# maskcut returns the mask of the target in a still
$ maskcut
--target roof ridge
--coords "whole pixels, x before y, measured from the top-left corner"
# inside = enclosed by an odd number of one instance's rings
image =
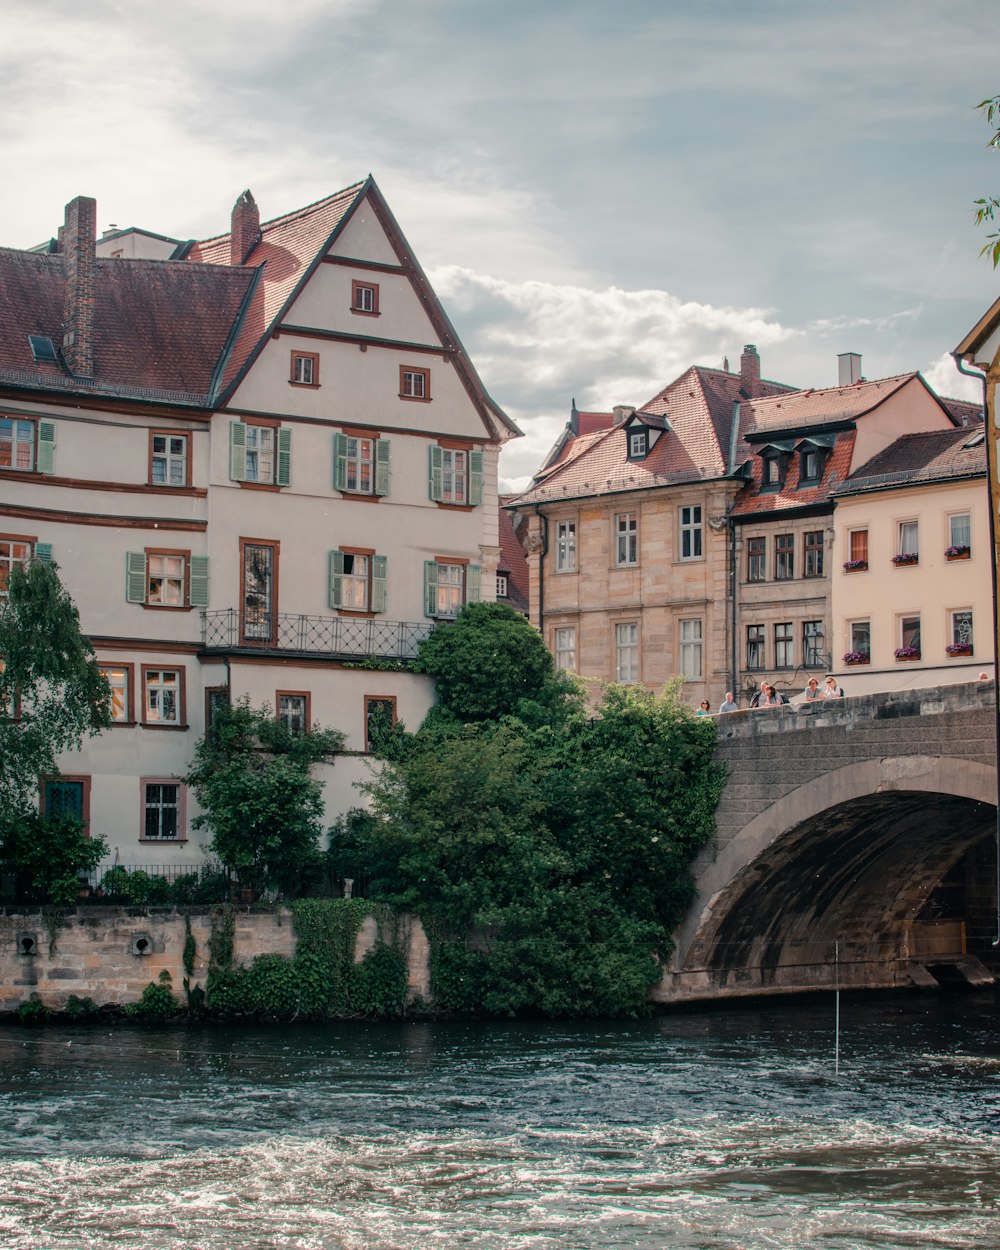
[[[295,220],[350,193],[357,194],[358,190],[364,185],[367,179],[361,179],[354,184],[323,197],[307,205],[260,223],[261,234],[267,228]],[[196,240],[197,244],[203,247],[218,243],[230,237],[232,233],[231,229],[206,239]]]

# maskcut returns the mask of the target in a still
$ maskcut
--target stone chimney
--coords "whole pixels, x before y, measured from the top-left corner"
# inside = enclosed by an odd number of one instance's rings
[[[231,220],[231,233],[230,264],[235,265],[243,264],[260,237],[260,219],[258,206],[249,188],[243,192],[234,205]]]
[[[839,386],[843,387],[853,385],[861,380],[861,355],[857,353],[844,353],[838,354],[839,376]]]
[[[66,206],[65,224],[61,238],[66,282],[63,327],[63,354],[66,365],[73,375],[79,377],[92,377],[94,372],[93,350],[94,346],[96,201],[88,197],[78,197]]]
[[[741,357],[740,366],[741,391],[746,398],[753,399],[761,396],[760,367],[760,359],[755,345],[749,344],[744,347]]]

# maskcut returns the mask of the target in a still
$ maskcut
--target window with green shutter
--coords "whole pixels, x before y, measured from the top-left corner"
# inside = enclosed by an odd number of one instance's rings
[[[387,557],[365,552],[346,550],[334,550],[329,552],[329,603],[332,608],[343,611],[385,612],[387,600]]]
[[[229,465],[229,476],[232,481],[246,481],[246,426],[243,422],[233,421],[230,424]]]
[[[480,597],[481,565],[454,563],[445,561],[425,561],[424,582],[425,615],[435,618],[454,618],[465,603],[479,602]]]
[[[334,438],[334,470],[333,479],[334,489],[345,493],[384,496],[389,495],[390,481],[390,440],[335,433]]]

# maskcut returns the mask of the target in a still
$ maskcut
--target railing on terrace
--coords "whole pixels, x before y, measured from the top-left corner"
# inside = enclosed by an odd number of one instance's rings
[[[270,620],[266,624],[242,622],[237,608],[202,613],[202,640],[205,648],[295,651],[358,659],[372,657],[390,660],[411,660],[417,657],[420,642],[427,638],[434,627],[432,622],[391,622],[378,619],[353,619],[349,617],[278,614],[269,632]]]

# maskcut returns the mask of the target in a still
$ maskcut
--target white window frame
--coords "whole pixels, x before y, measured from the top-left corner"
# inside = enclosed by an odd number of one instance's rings
[[[277,697],[278,705],[276,712],[277,719],[283,722],[290,733],[308,733],[309,697],[306,692],[280,692]]]
[[[572,573],[577,571],[577,536],[575,519],[556,522],[555,572],[560,573]]]
[[[638,621],[616,623],[614,627],[615,631],[615,660],[616,682],[625,685],[637,684],[639,680],[639,646]]]
[[[371,574],[371,559],[367,554],[344,551],[343,555],[344,561],[344,572],[341,576],[341,597],[339,606],[341,610],[354,611],[366,611],[370,610]],[[351,564],[348,572],[348,560]]]
[[[24,567],[30,562],[34,553],[34,542],[11,536],[9,537],[0,537],[0,604],[7,600],[8,593],[7,589],[11,572],[15,566]]]
[[[468,500],[468,454],[463,450],[441,448],[441,502],[452,504],[466,504]]]
[[[948,519],[948,529],[949,535],[948,546],[967,546],[971,548],[971,512],[966,511],[949,514]],[[963,523],[956,533],[956,522]]]
[[[496,595],[497,599],[501,599],[509,597],[509,579],[507,574],[502,574],[498,573],[496,577]]]
[[[128,723],[130,702],[129,694],[130,668],[122,664],[100,664],[100,669],[111,689],[111,719],[113,724]]]
[[[36,424],[34,420],[5,416],[0,418],[0,468],[22,472],[35,472],[35,458]]]
[[[574,672],[576,671],[576,626],[561,626],[554,629],[554,652],[557,669]]]
[[[355,280],[354,287],[354,302],[352,306],[354,311],[368,313],[376,313],[376,287],[372,284],[366,284]]]
[[[272,427],[246,422],[246,471],[244,480],[249,483],[264,484],[275,484],[276,448],[276,430]]]
[[[897,535],[897,554],[904,555],[919,555],[919,524],[916,518],[898,522]]]
[[[967,645],[972,646],[974,635],[973,630],[974,614],[971,608],[949,610],[949,633],[951,645]]]
[[[701,505],[681,505],[678,510],[679,538],[679,559],[683,561],[703,559],[703,526]]]
[[[181,725],[182,681],[180,669],[163,667],[143,670],[143,685],[144,723],[156,725]]]
[[[184,810],[182,784],[172,779],[161,779],[143,778],[143,831],[140,840],[151,841],[173,842],[184,838],[182,823]],[[163,833],[164,820],[172,812],[174,833]],[[156,812],[157,832],[151,833],[149,829],[150,812]],[[173,790],[172,797],[163,792]],[[157,794],[149,793],[155,789]]]
[[[345,463],[346,481],[345,490],[350,493],[369,494],[374,493],[375,469],[375,440],[364,437],[345,435]]]
[[[462,564],[438,561],[437,602],[437,615],[443,617],[456,617],[464,605],[466,566]]]
[[[188,463],[189,441],[187,434],[152,433],[151,467],[151,485],[161,487],[182,487],[188,484]],[[157,471],[159,465],[161,471],[159,475]]]
[[[311,387],[314,383],[316,360],[314,355],[310,353],[294,353],[293,358],[293,383]]]
[[[188,559],[186,555],[161,553],[148,553],[147,558],[147,589],[146,604],[158,606],[179,607],[186,606],[185,590],[187,578],[187,569]]]
[[[429,398],[429,370],[413,367],[414,368],[403,368],[401,393],[404,398],[417,399],[423,400]]]
[[[680,649],[679,658],[681,675],[687,679],[700,679],[703,674],[703,623],[700,617],[679,620]]]
[[[643,458],[647,453],[647,432],[643,429],[629,431],[629,458]]]
[[[615,561],[616,567],[632,567],[638,565],[638,512],[617,513],[615,519],[615,548],[616,556]]]

